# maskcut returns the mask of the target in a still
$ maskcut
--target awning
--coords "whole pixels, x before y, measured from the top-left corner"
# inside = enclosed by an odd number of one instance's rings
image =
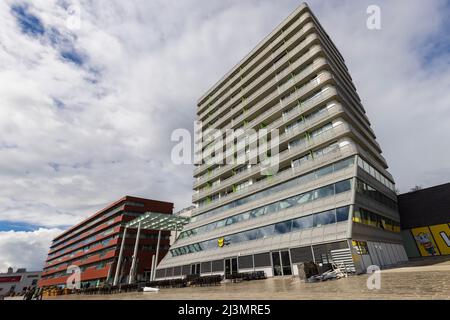
[[[185,217],[169,214],[165,214],[153,212],[149,212],[140,216],[129,222],[125,226],[128,228],[138,228],[139,223],[141,223],[141,229],[160,230],[181,231],[185,225],[189,223],[190,219],[189,217]]]

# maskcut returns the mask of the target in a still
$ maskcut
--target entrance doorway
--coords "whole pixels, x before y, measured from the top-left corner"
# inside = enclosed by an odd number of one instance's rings
[[[191,274],[194,275],[200,275],[200,263],[196,264],[192,264],[191,267]]]
[[[272,252],[272,259],[273,275],[276,276],[283,276],[292,275],[291,261],[289,252],[288,250],[284,250],[282,251],[278,251]]]
[[[225,276],[230,275],[233,273],[237,273],[238,271],[237,262],[237,258],[229,258],[224,260],[225,266]]]

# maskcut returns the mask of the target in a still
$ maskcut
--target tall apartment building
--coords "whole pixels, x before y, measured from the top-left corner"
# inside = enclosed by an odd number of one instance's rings
[[[157,212],[172,215],[173,207],[172,203],[127,196],[125,196],[57,236],[52,242],[39,283],[40,287],[56,286],[65,287],[71,272],[76,270],[72,266],[80,267],[80,275],[81,285],[93,287],[112,282],[115,275],[121,244],[124,240],[123,233],[126,223],[148,212]],[[149,279],[152,261],[152,257],[156,251],[158,231],[142,229],[140,233],[137,254],[137,262],[135,274],[138,280]],[[126,282],[130,273],[136,238],[137,229],[130,229],[126,234],[119,277],[121,282]],[[168,252],[170,231],[162,231],[159,252],[160,259]]]
[[[190,221],[158,267],[156,277],[161,279],[196,274],[204,275],[263,270],[269,276],[291,275],[297,273],[297,263],[308,261],[344,263],[350,270],[362,271],[372,264],[383,266],[407,260],[401,239],[394,181],[371,126],[343,58],[317,19],[306,4],[302,4],[224,77],[199,99],[197,112],[198,120],[202,122],[203,144],[202,151],[215,150],[204,163],[195,166],[193,203],[197,206]],[[243,164],[214,164],[217,139],[208,139],[211,129],[221,129],[224,135],[226,129],[261,129],[278,130],[278,171],[270,175],[263,175],[261,159]],[[221,150],[227,156],[238,154],[231,143]]]

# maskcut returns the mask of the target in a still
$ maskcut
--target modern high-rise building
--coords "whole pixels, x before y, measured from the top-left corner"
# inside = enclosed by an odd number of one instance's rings
[[[191,219],[158,267],[156,277],[161,279],[196,274],[205,275],[252,271],[265,271],[268,276],[292,275],[297,273],[297,264],[308,261],[343,264],[350,270],[362,271],[372,264],[380,266],[392,265],[408,259],[402,244],[394,181],[356,90],[342,56],[307,5],[302,4],[224,77],[201,97],[198,103],[197,116],[202,125],[202,153],[209,155],[194,170],[194,189],[193,202],[196,206]],[[277,170],[268,175],[260,158],[250,155],[246,164],[222,163],[214,160],[222,154],[235,159],[242,149],[234,140],[218,150],[217,145],[229,129],[262,129],[279,133],[278,139],[271,133],[267,139],[279,148],[277,155],[267,153],[268,157],[277,159]],[[222,132],[209,140],[211,129],[218,129]]]
[[[112,284],[118,270],[118,283],[128,283],[134,252],[136,250],[136,263],[133,273],[138,280],[150,279],[152,257],[157,251],[158,231],[145,229],[138,233],[136,228],[131,228],[124,234],[125,225],[129,222],[150,212],[156,212],[171,215],[173,210],[173,203],[135,197],[125,196],[60,234],[52,242],[39,284],[40,287],[47,287],[51,286],[66,287],[67,281],[72,272],[76,271],[75,267],[79,267],[81,286],[95,287],[107,283]],[[170,231],[162,231],[158,256],[161,258],[168,252]],[[139,234],[139,243],[136,249],[136,241],[137,234]],[[120,256],[121,263],[117,271],[117,264]],[[123,251],[121,256],[120,249],[124,241]]]

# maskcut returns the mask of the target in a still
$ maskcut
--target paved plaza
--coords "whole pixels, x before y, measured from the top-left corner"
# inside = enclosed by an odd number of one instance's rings
[[[436,259],[429,260],[412,262],[397,268],[382,270],[381,275],[381,288],[377,290],[368,290],[367,285],[368,274],[361,275],[330,281],[314,283],[306,283],[295,277],[288,277],[237,283],[227,283],[214,287],[195,287],[168,289],[162,289],[156,293],[127,293],[111,295],[75,295],[52,297],[46,299],[146,299],[157,300],[162,299],[166,300],[175,299],[190,300],[219,299],[296,299],[403,299],[450,299],[450,261]]]

